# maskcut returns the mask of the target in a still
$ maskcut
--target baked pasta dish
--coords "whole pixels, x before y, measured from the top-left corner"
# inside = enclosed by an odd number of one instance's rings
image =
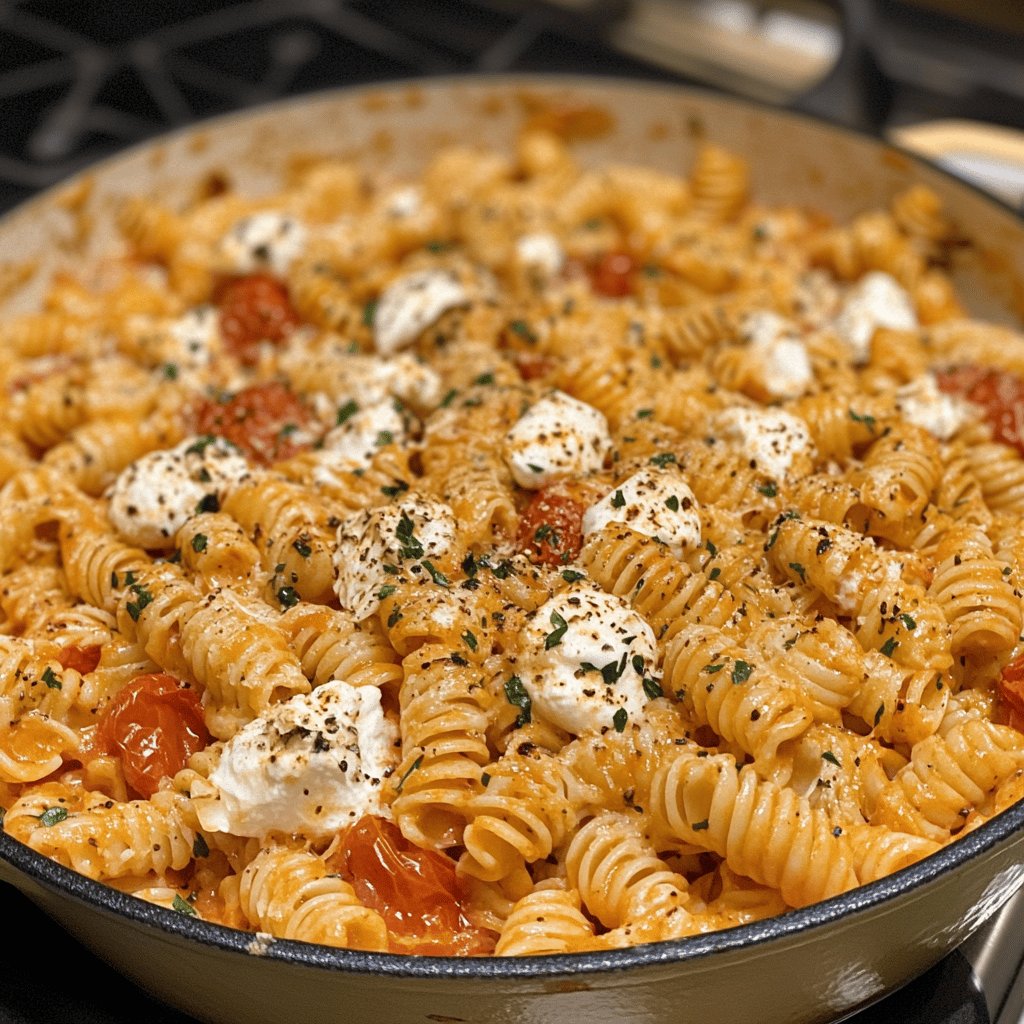
[[[374,181],[340,159],[294,159],[275,195],[246,196],[218,177],[181,209],[133,196],[118,209],[123,251],[51,282],[41,310],[0,321],[1,801],[8,835],[84,875],[183,914],[276,938],[407,954],[516,956],[614,948],[724,929],[824,900],[924,859],[1024,796],[1024,671],[1021,582],[1024,562],[1024,335],[966,313],[947,269],[961,236],[930,189],[918,185],[843,224],[798,204],[767,207],[751,195],[747,163],[709,142],[675,175],[625,163],[588,169],[555,132],[524,129],[509,155],[473,148],[442,149],[413,181]]]

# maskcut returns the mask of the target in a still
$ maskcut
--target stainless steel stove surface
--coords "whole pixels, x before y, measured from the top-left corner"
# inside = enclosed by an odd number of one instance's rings
[[[1024,130],[1024,9],[1012,0],[957,4],[955,0],[872,3],[856,0],[568,0],[530,4],[512,0],[390,0],[240,0],[227,4],[204,0],[136,0],[131,4],[0,1],[0,210],[107,154],[195,119],[278,98],[343,84],[466,71],[573,71],[692,82],[814,110],[857,126],[893,134],[923,117],[966,118]],[[17,892],[0,886],[0,915],[32,939],[6,948],[0,980],[0,1024],[187,1024],[191,1020],[148,998],[112,968],[96,960]],[[1024,896],[1017,895],[985,932],[898,993],[850,1018],[856,1024],[1020,1024],[1024,1019],[1024,979],[1022,975]],[[1011,170],[1006,195],[1012,199],[1024,173]]]

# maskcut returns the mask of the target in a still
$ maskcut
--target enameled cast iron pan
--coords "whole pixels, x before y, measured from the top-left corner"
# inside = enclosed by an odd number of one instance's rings
[[[979,927],[1024,882],[1024,802],[931,857],[888,878],[801,911],[723,932],[611,952],[522,959],[412,958],[261,939],[156,907],[79,876],[0,835],[0,878],[15,885],[87,945],[146,989],[198,1018],[218,1024],[427,1024],[534,1024],[648,1022],[652,1024],[801,1024],[837,1020],[886,994],[932,965]],[[31,279],[3,309],[31,308],[50,272],[110,250],[115,240],[104,228],[119,197],[143,193],[184,200],[209,171],[223,172],[242,190],[268,189],[285,157],[295,152],[356,157],[375,175],[414,175],[437,146],[459,140],[508,149],[523,118],[545,108],[576,109],[583,136],[577,148],[583,162],[634,161],[680,172],[688,168],[696,140],[706,136],[749,157],[757,199],[770,203],[800,202],[844,219],[887,200],[916,179],[935,189],[971,244],[958,250],[954,275],[973,314],[1018,323],[1024,304],[1024,224],[1013,212],[954,179],[876,140],[808,118],[679,88],[601,79],[505,77],[432,81],[336,91],[219,119],[130,151],[16,210],[0,222],[0,262],[17,264]],[[18,942],[17,922],[6,922],[10,941]],[[95,224],[82,250],[82,227]]]

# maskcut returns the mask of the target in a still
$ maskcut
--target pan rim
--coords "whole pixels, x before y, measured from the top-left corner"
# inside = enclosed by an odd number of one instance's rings
[[[907,868],[824,901],[748,924],[685,938],[606,951],[526,957],[436,957],[359,951],[275,938],[259,949],[261,957],[334,972],[408,979],[529,980],[612,973],[667,964],[678,965],[701,961],[712,955],[746,948],[759,950],[772,941],[793,938],[887,904],[937,881],[1024,831],[1024,799],[956,841]],[[82,167],[0,213],[0,233],[9,222],[29,215],[83,175],[102,175],[107,168],[152,149],[222,125],[263,117],[276,111],[370,93],[450,89],[458,86],[499,87],[505,84],[654,91],[703,100],[825,128],[902,155],[917,169],[926,169],[1024,225],[1024,213],[942,166],[879,136],[815,114],[783,108],[762,100],[727,96],[709,88],[653,79],[569,72],[468,72],[433,76],[416,76],[316,90],[208,117],[152,136]],[[139,899],[64,867],[0,831],[0,858],[40,886],[112,916],[229,954],[253,955],[253,933],[205,921]]]

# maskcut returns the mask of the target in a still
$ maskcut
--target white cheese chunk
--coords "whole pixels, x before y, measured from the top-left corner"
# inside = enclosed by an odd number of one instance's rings
[[[221,262],[234,273],[245,274],[267,271],[280,276],[286,273],[296,257],[300,255],[306,244],[308,233],[306,226],[294,218],[282,213],[268,211],[247,216],[236,222],[218,242],[217,254]]]
[[[898,389],[896,393],[897,408],[905,419],[926,430],[939,440],[948,440],[965,424],[976,418],[969,403],[961,398],[941,392],[934,374],[926,373]]]
[[[606,418],[599,410],[560,391],[556,391],[530,407],[505,436],[505,459],[517,484],[528,489],[540,489],[565,476],[593,472],[601,469],[612,442]]]
[[[109,490],[108,518],[123,539],[145,548],[166,548],[176,532],[204,500],[219,504],[229,489],[250,475],[248,464],[236,447],[219,438],[193,438],[184,441],[173,449],[151,452],[132,463],[118,476]]]
[[[166,364],[175,366],[177,379],[189,382],[199,378],[222,353],[223,345],[219,324],[219,312],[214,306],[201,306],[189,310],[180,317],[167,325],[167,343],[164,348]]]
[[[520,264],[543,279],[553,278],[562,270],[566,258],[564,250],[559,241],[552,233],[538,232],[520,236],[515,243],[515,254]]]
[[[516,672],[537,714],[574,735],[624,728],[627,722],[640,716],[646,703],[658,693],[657,649],[653,630],[626,601],[586,582],[573,586],[549,600],[530,615],[523,632],[522,654],[516,662]]]
[[[208,779],[216,794],[195,796],[194,806],[201,825],[207,831],[262,838],[272,832],[300,832],[313,838],[326,837],[366,814],[389,816],[381,797],[383,783],[397,765],[399,757],[398,729],[383,713],[380,692],[374,687],[354,687],[343,681],[333,679],[307,694],[298,695],[270,707],[260,718],[248,723],[225,744],[218,763]]]
[[[770,408],[756,409],[736,407],[721,411],[713,416],[710,423],[711,432],[722,440],[735,445],[756,464],[756,468],[774,480],[785,480],[795,462],[802,456],[811,454],[813,450],[812,440],[806,423],[800,418],[782,410]]]
[[[698,504],[692,491],[678,468],[649,466],[640,470],[584,512],[581,528],[585,537],[610,524],[622,523],[637,532],[664,542],[677,557],[681,557],[685,548],[697,548],[701,543],[701,525]]]
[[[379,450],[386,445],[404,441],[408,434],[409,418],[395,401],[389,399],[358,409],[324,436],[319,461],[334,469],[351,470],[368,467]]]
[[[413,343],[420,334],[449,310],[467,304],[470,300],[469,292],[453,271],[441,269],[426,269],[401,277],[392,282],[380,295],[374,316],[374,340],[377,351],[383,355],[390,355]]]
[[[447,504],[411,492],[396,503],[355,512],[338,526],[334,563],[336,572],[335,590],[342,608],[361,620],[378,608],[380,603],[379,590],[390,578],[385,565],[396,566],[425,559],[436,559],[450,551],[456,542],[457,526],[454,514]]]
[[[421,189],[416,185],[398,186],[387,195],[384,206],[387,215],[396,219],[406,219],[416,216],[423,207],[423,194]]]
[[[806,347],[794,323],[769,310],[752,312],[744,318],[740,333],[750,342],[749,354],[757,368],[761,384],[772,398],[783,399],[798,397],[804,393],[813,381],[813,371]]]
[[[914,307],[908,294],[891,275],[877,270],[865,275],[847,292],[840,311],[834,322],[836,331],[849,348],[855,365],[866,363],[870,357],[870,346],[876,329],[915,330],[919,325]]]

